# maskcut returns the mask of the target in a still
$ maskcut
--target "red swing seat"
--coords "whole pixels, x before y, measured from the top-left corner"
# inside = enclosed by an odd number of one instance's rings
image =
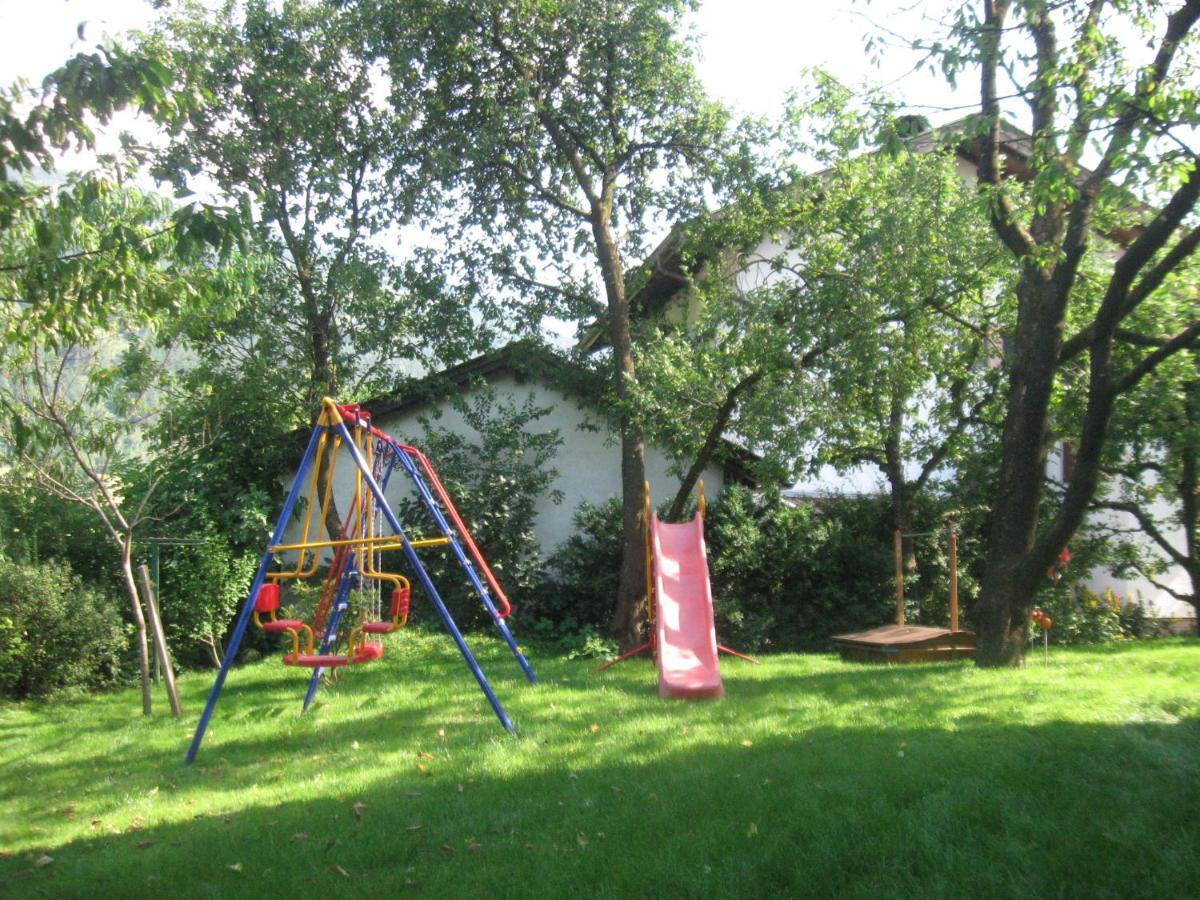
[[[361,627],[353,630],[349,638],[349,652],[345,654],[319,654],[314,652],[312,632],[306,628],[307,645],[306,652],[301,652],[300,636],[297,630],[290,630],[293,643],[293,651],[282,658],[285,665],[315,668],[334,668],[348,665],[365,663],[380,659],[383,655],[384,645],[380,642],[363,642],[364,631]]]
[[[366,642],[359,646],[351,656],[339,654],[298,654],[294,653],[283,656],[283,661],[285,665],[315,668],[334,668],[354,664],[360,664],[380,659],[383,655],[383,644],[378,642]]]
[[[275,617],[279,608],[281,591],[280,586],[276,581],[261,585],[256,601],[253,617],[255,625],[265,632],[272,633],[281,633],[291,630],[301,630],[306,627],[306,623],[298,619],[280,619]],[[265,619],[260,617],[265,614],[270,617]]]
[[[364,622],[361,627],[364,632],[370,634],[389,634],[403,627],[407,622],[410,610],[411,594],[411,587],[406,586],[393,588],[390,611],[390,620]]]

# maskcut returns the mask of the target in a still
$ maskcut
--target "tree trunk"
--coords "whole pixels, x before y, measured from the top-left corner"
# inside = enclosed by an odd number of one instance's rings
[[[152,704],[149,651],[146,622],[132,568],[132,536],[126,536],[121,548],[122,558],[122,575],[130,602],[136,628],[137,644],[143,699],[143,714],[149,717],[152,713]]]
[[[917,575],[917,563],[913,533],[912,505],[913,497],[905,476],[901,442],[904,424],[904,398],[900,391],[893,390],[890,403],[888,431],[884,443],[884,471],[889,483],[893,528],[901,533],[901,554],[905,573],[910,576]]]
[[[209,650],[210,659],[215,669],[219,669],[223,661],[223,649],[221,648],[217,637],[215,631],[210,631],[209,636],[201,641]]]
[[[1034,544],[1045,472],[1048,410],[1062,334],[1064,304],[1051,278],[1027,267],[1017,287],[1019,310],[1016,341],[1017,353],[1012,362],[1001,451],[1001,462],[984,576],[972,617],[978,628],[977,664],[982,667],[1022,666],[1028,635],[1027,623],[1033,604],[1038,579],[1030,576],[1028,556]]]
[[[986,604],[981,598],[974,611],[974,620],[977,630],[976,663],[982,667],[1023,667],[1028,638],[1033,589],[1028,588],[1012,574],[1017,566],[1012,564],[1005,568],[996,567],[990,557],[981,588],[981,597],[988,597]]]
[[[605,208],[593,209],[592,228],[606,293],[616,392],[622,404],[621,422],[622,557],[616,602],[610,630],[623,653],[640,644],[642,631],[639,613],[645,598],[645,530],[648,526],[643,513],[643,488],[645,481],[645,453],[642,431],[637,422],[629,420],[627,411],[631,385],[636,377],[628,305],[621,262]]]

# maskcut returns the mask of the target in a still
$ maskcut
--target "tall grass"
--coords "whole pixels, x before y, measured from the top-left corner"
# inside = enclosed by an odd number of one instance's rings
[[[594,676],[586,663],[530,654],[544,683],[528,686],[502,643],[479,640],[481,661],[521,732],[505,734],[446,637],[415,632],[394,637],[385,659],[324,687],[311,714],[299,716],[304,674],[269,660],[234,670],[195,766],[181,763],[211,678],[199,673],[180,680],[187,719],[141,718],[131,691],[58,703],[0,707],[0,892],[15,896],[256,896],[329,890],[444,897],[822,896],[1188,896],[1200,885],[1200,643],[1187,639],[1090,649],[1057,650],[1022,671],[980,671],[968,664],[874,669],[822,656],[778,655],[757,666],[725,661],[727,700],[700,704],[658,700],[651,665],[635,661]]]

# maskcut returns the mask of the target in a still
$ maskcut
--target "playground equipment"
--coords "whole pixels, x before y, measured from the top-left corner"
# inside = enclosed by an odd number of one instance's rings
[[[906,625],[902,543],[904,537],[921,537],[927,534],[904,535],[898,529],[894,533],[894,548],[897,621],[895,625],[887,625],[861,632],[833,636],[832,640],[844,660],[872,662],[920,662],[973,657],[975,653],[975,633],[959,629],[957,542],[957,531],[952,526],[948,531],[950,579],[950,628],[940,628]]]
[[[699,500],[697,513],[690,522],[676,524],[662,523],[651,508],[649,485],[647,481],[644,485],[644,513],[646,524],[646,568],[647,616],[651,635],[645,643],[597,669],[601,671],[648,650],[654,652],[657,661],[660,696],[690,699],[724,697],[724,689],[719,668],[718,653],[723,652],[757,664],[757,660],[717,643],[703,523],[707,511],[703,483],[698,484]]]
[[[233,660],[250,621],[266,632],[289,635],[292,649],[282,657],[285,665],[312,669],[302,711],[308,711],[326,669],[370,663],[383,657],[384,644],[368,637],[396,632],[408,622],[412,587],[405,576],[383,571],[381,554],[386,550],[401,550],[504,728],[515,730],[417,554],[417,549],[448,546],[530,682],[538,681],[506,623],[512,607],[428,459],[419,449],[399,442],[371,424],[371,414],[356,405],[340,405],[324,397],[323,408],[254,579],[187,754],[187,763],[194,761]],[[440,534],[436,538],[410,539],[384,495],[395,469],[402,469]],[[314,577],[325,552],[333,555],[312,621],[278,617],[282,582]],[[318,540],[329,517],[339,459],[345,454],[351,461],[354,493],[339,534]],[[283,543],[285,530],[306,484],[308,503],[301,517],[301,539],[295,543]],[[292,566],[268,572],[277,554],[296,552]],[[391,586],[390,602],[385,615],[379,589],[384,583]]]

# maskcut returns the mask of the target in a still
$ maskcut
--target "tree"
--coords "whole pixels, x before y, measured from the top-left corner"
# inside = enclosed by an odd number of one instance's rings
[[[818,175],[798,178],[740,207],[735,203],[708,223],[710,234],[695,246],[700,256],[716,258],[675,302],[698,310],[675,325],[658,321],[651,326],[671,333],[663,340],[646,342],[639,397],[657,440],[674,449],[688,471],[667,515],[678,518],[698,475],[711,460],[723,435],[734,434],[762,455],[765,468],[795,478],[800,466],[830,463],[841,470],[875,465],[890,486],[894,528],[910,534],[913,502],[941,470],[964,452],[995,394],[999,371],[992,362],[1004,313],[1002,286],[1010,270],[975,194],[957,172],[954,153],[930,148],[918,153],[903,143],[863,153],[871,121],[850,108],[845,90],[825,79],[802,116],[826,115],[817,159],[829,166]],[[913,541],[904,540],[909,568],[916,567]],[[889,122],[883,138],[893,137],[896,122]]]
[[[129,51],[110,42],[95,47],[92,52],[77,54],[44,78],[39,96],[23,81],[0,91],[0,229],[9,228],[16,212],[42,196],[46,190],[25,180],[32,171],[52,171],[55,155],[73,149],[95,149],[94,123],[108,124],[116,112],[132,107],[154,116],[176,105],[179,98],[171,91],[170,73],[156,56]]]
[[[236,284],[196,239],[185,217],[174,220],[166,200],[115,185],[115,178],[84,176],[19,211],[0,239],[0,288],[9,302],[0,305],[0,339],[4,362],[0,372],[0,404],[6,414],[0,424],[0,446],[12,467],[7,478],[31,478],[43,490],[92,512],[119,556],[121,577],[135,625],[143,686],[143,712],[150,715],[149,659],[142,605],[132,569],[133,548],[140,527],[148,520],[148,505],[157,484],[157,477],[134,475],[145,461],[144,428],[157,406],[158,395],[171,370],[171,338],[181,337],[198,324],[189,316],[230,301]],[[197,235],[221,247],[227,236],[216,226]]]
[[[804,408],[816,422],[812,447],[814,464],[828,462],[841,471],[868,465],[875,467],[887,483],[891,499],[892,527],[902,533],[905,566],[915,572],[913,509],[915,499],[969,451],[987,426],[1000,378],[999,335],[1008,314],[1003,295],[1010,269],[974,196],[957,171],[953,152],[903,153],[893,157],[885,154],[850,161],[830,174],[824,201],[839,206],[829,234],[844,244],[844,260],[831,274],[823,305],[832,316],[854,305],[880,326],[856,333],[815,360],[812,376],[820,385]],[[859,296],[853,305],[845,299],[852,292]]]
[[[461,200],[465,218],[450,226],[464,237],[477,237],[473,255],[501,285],[523,289],[535,312],[552,311],[572,319],[601,320],[610,346],[613,392],[625,402],[637,377],[627,275],[630,258],[643,259],[653,224],[687,218],[704,207],[705,187],[726,142],[726,113],[704,95],[693,68],[691,47],[680,37],[681,17],[695,5],[687,0],[606,0],[600,4],[571,0],[549,4],[517,0],[496,0],[467,4],[440,0],[421,4],[380,2],[376,28],[391,58],[393,89],[419,84],[424,92],[414,142],[430,151],[425,164]],[[644,591],[642,496],[644,448],[641,424],[624,413],[620,417],[624,549],[612,631],[624,648],[638,643],[638,612]],[[595,304],[588,269],[599,275],[605,302]]]
[[[389,106],[386,76],[364,42],[368,33],[355,11],[326,3],[295,0],[279,4],[258,0],[227,0],[216,10],[197,2],[183,3],[144,39],[146,49],[170,59],[177,81],[202,98],[170,119],[171,142],[155,169],[181,192],[212,186],[241,201],[274,270],[262,273],[257,305],[244,309],[216,335],[209,358],[195,376],[222,388],[207,394],[212,403],[191,403],[187,415],[206,417],[210,429],[236,421],[255,422],[263,438],[279,444],[288,430],[317,416],[323,395],[351,400],[391,391],[403,378],[444,357],[458,357],[477,348],[480,331],[470,319],[470,309],[453,294],[424,281],[416,290],[392,247],[417,190],[398,143],[412,113],[395,90]],[[224,400],[258,396],[277,414],[258,417],[251,408],[236,412]],[[330,534],[340,533],[339,513],[331,502],[327,524]]]
[[[1132,316],[1188,265],[1200,240],[1194,212],[1200,192],[1200,166],[1187,129],[1199,123],[1196,23],[1200,15],[1197,1],[1057,4],[1039,0],[983,0],[979,12],[966,7],[957,14],[951,41],[931,47],[951,78],[968,65],[980,66],[980,180],[996,233],[1019,265],[1016,329],[1009,342],[1010,365],[994,514],[980,596],[972,615],[979,629],[978,665],[1019,666],[1028,640],[1028,620],[1039,580],[1083,520],[1098,484],[1111,417],[1120,399],[1152,375],[1171,356],[1195,344],[1200,332],[1193,302],[1182,303],[1145,331],[1129,327]],[[1086,395],[1075,421],[1059,428],[1078,445],[1076,461],[1060,501],[1054,503],[1041,527],[1052,401],[1065,369],[1086,367]],[[1002,77],[1010,79],[1016,97],[1026,103],[1032,124],[1027,142],[1012,134],[1001,117]],[[1103,275],[1095,292],[1080,275],[1089,256]],[[1134,34],[1149,54],[1119,36]]]

